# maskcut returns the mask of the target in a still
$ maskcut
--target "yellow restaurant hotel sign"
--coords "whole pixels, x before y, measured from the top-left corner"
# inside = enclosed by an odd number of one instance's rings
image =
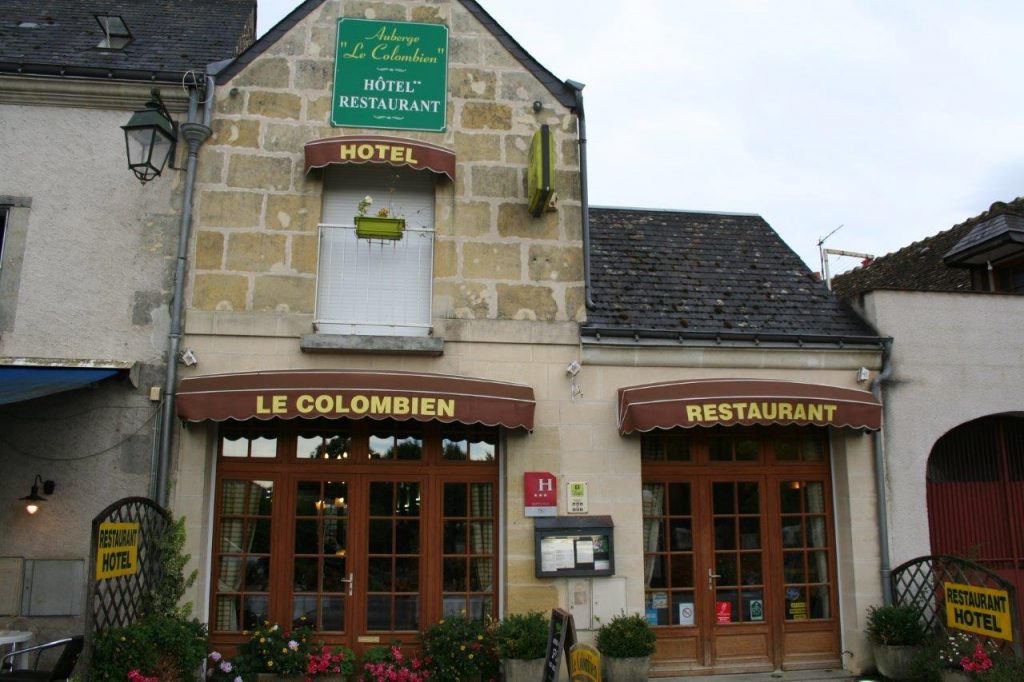
[[[105,579],[134,574],[138,571],[138,552],[140,537],[140,527],[138,523],[122,522],[105,522],[100,524],[97,540],[96,575],[97,580]]]
[[[1007,591],[954,583],[944,582],[944,586],[947,626],[952,628],[1009,641],[1013,641],[1009,595]]]

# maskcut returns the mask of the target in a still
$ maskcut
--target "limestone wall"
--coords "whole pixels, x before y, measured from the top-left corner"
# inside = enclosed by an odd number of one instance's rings
[[[317,228],[321,211],[322,170],[303,174],[303,147],[307,141],[340,135],[381,134],[413,138],[453,149],[457,157],[456,180],[439,179],[436,196],[433,313],[434,319],[527,319],[545,321],[581,320],[584,314],[576,120],[460,3],[375,2],[331,0],[314,11],[233,78],[216,88],[213,136],[201,151],[197,184],[193,268],[188,303],[192,320],[218,313],[237,319],[239,312],[288,318],[288,322],[273,325],[275,333],[287,335],[309,332],[315,297],[317,262]],[[340,16],[443,23],[449,26],[447,130],[443,133],[335,128],[329,126],[337,21]],[[549,124],[556,138],[558,210],[534,219],[526,209],[526,169],[529,141],[541,124]],[[541,101],[542,111],[534,113],[533,101]]]

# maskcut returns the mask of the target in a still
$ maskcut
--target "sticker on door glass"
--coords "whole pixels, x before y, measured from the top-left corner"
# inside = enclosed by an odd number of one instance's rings
[[[716,620],[718,624],[729,623],[732,621],[732,603],[727,601],[718,601],[716,604]]]
[[[694,615],[694,607],[692,602],[683,602],[678,604],[679,616],[679,625],[689,625],[691,626],[695,624]]]
[[[748,605],[749,612],[751,621],[763,621],[764,617],[763,604],[763,600],[759,599],[750,599]]]

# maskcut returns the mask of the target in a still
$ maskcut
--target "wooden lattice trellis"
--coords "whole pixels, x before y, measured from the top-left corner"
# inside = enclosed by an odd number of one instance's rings
[[[161,537],[172,527],[171,515],[150,499],[142,497],[127,497],[113,503],[94,518],[92,523],[85,632],[85,645],[83,667],[87,671],[92,652],[92,640],[97,631],[109,627],[125,627],[137,621],[141,617],[144,598],[161,581],[164,562],[159,551]],[[96,580],[97,545],[100,525],[107,522],[138,524],[140,530],[136,573]]]

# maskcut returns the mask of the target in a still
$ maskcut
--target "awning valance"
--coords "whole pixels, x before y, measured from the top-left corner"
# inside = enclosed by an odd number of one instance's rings
[[[446,175],[454,181],[456,165],[456,156],[454,151],[435,145],[417,140],[385,136],[361,135],[327,138],[308,142],[305,146],[305,172],[332,164],[366,163],[387,164],[394,166],[407,166],[419,170],[423,169]]]
[[[52,394],[81,388],[118,374],[128,375],[136,365],[130,362],[112,361],[36,358],[0,358],[0,405],[30,400]]]
[[[619,389],[618,423],[621,434],[679,427],[751,425],[812,425],[874,430],[881,429],[881,404],[869,391],[790,381],[749,379],[703,379],[699,380],[656,383]]]
[[[535,404],[533,388],[520,384],[436,374],[384,371],[378,372],[347,370],[290,370],[187,377],[180,382],[177,394],[177,410],[180,418],[187,421],[316,418],[432,421],[532,429]]]

